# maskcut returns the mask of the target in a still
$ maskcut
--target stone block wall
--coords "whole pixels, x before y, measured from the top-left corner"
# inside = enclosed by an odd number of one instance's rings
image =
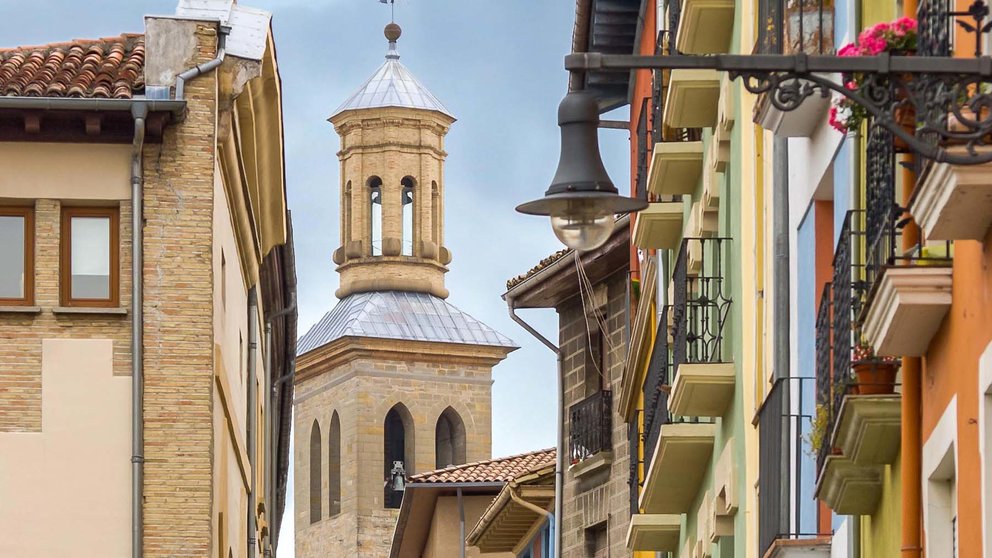
[[[491,371],[490,366],[420,360],[411,355],[409,361],[382,358],[358,358],[328,370],[300,368],[296,387],[294,421],[296,553],[299,558],[323,557],[330,548],[341,548],[342,556],[384,558],[388,556],[398,510],[384,508],[384,420],[389,410],[402,403],[414,425],[412,436],[414,463],[406,465],[409,475],[435,470],[435,430],[438,418],[449,406],[457,412],[465,425],[467,463],[491,458]],[[327,430],[334,412],[338,413],[341,429],[341,514],[328,518],[328,461]],[[315,419],[320,426],[322,436],[321,485],[322,513],[319,522],[310,522],[310,434]]]
[[[567,470],[565,476],[562,527],[562,558],[593,558],[597,546],[601,546],[604,533],[609,547],[609,556],[618,558],[632,555],[625,545],[630,513],[628,477],[629,455],[626,424],[619,414],[614,400],[612,408],[612,460],[609,465],[582,478],[576,477],[573,469]],[[574,298],[559,307],[560,345],[563,351],[563,373],[565,394],[566,422],[564,430],[567,452],[570,429],[568,408],[601,388],[599,374],[589,370],[589,335],[586,328],[590,323],[580,298]],[[596,302],[587,299],[587,307],[601,302],[600,310],[605,320],[607,332],[604,343],[603,370],[606,382],[614,394],[618,394],[624,364],[626,341],[626,268],[594,285]]]

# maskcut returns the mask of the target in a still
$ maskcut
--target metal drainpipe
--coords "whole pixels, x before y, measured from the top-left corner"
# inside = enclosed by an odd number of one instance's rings
[[[773,202],[772,206],[773,236],[773,324],[774,334],[773,377],[777,380],[790,377],[791,358],[790,353],[790,288],[789,199],[788,195],[789,181],[789,159],[788,138],[774,137],[773,142]],[[788,510],[793,479],[788,475],[783,475],[779,480],[781,497],[779,502]],[[786,437],[779,441],[781,468],[786,471],[790,470],[791,441]],[[787,517],[783,526],[794,532],[802,532],[798,525],[800,520],[798,516],[794,518]],[[789,389],[785,389],[784,394],[786,408],[790,408],[792,395]]]
[[[461,487],[457,487],[457,503],[459,510],[460,547],[460,558],[466,558],[465,523],[465,517],[464,510],[463,495]]]
[[[218,41],[218,50],[215,58],[203,64],[197,65],[189,69],[184,71],[176,76],[175,93],[175,99],[180,100],[184,99],[185,85],[187,81],[211,71],[221,65],[225,59],[226,55],[226,41],[232,27],[226,25],[220,25]]]
[[[248,558],[255,558],[257,547],[257,518],[256,514],[257,496],[257,472],[256,468],[257,428],[257,365],[258,331],[258,312],[257,289],[253,285],[248,294],[248,344],[247,367],[247,423],[246,427],[247,449],[250,473],[249,493],[247,542],[248,550]]]
[[[564,415],[564,402],[562,370],[563,354],[560,348],[541,334],[516,314],[515,300],[511,296],[507,300],[511,319],[521,326],[529,333],[552,351],[557,356],[557,371],[556,375],[557,389],[557,439],[556,450],[554,519],[552,526],[555,541],[553,558],[561,558],[561,539],[560,518],[562,517],[563,501],[563,484],[564,456],[565,452],[563,435]]]
[[[277,473],[275,469],[274,460],[275,450],[274,445],[278,443],[279,437],[276,432],[276,427],[278,423],[277,410],[281,416],[281,409],[278,409],[278,396],[281,385],[287,381],[291,381],[295,376],[295,355],[292,355],[290,372],[277,381],[272,382],[268,394],[269,400],[268,411],[266,415],[266,434],[267,438],[265,455],[266,485],[266,513],[268,518],[269,532],[269,547],[266,554],[271,555],[275,552],[271,542],[279,535],[275,533],[276,493]],[[291,302],[289,306],[265,318],[265,340],[267,371],[266,377],[271,379],[273,367],[272,330],[272,322],[297,310],[297,294],[295,288],[290,292]]]
[[[134,121],[134,134],[131,167],[132,232],[132,305],[131,312],[132,398],[132,455],[131,460],[132,476],[132,558],[141,558],[143,554],[143,385],[143,259],[143,148],[145,137],[148,108],[145,104],[134,104],[131,111]]]

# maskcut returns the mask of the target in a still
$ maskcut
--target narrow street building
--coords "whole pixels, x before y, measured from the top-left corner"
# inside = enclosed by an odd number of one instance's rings
[[[294,422],[296,558],[333,555],[384,558],[389,555],[392,536],[407,479],[418,473],[490,458],[492,368],[516,348],[510,340],[448,303],[444,277],[452,257],[443,240],[445,136],[455,119],[400,61],[396,45],[401,33],[399,26],[390,23],[385,32],[389,45],[384,64],[329,118],[340,138],[341,245],[332,253],[340,276],[337,305],[299,340]]]
[[[0,275],[0,555],[21,557],[106,556],[184,557],[274,555],[285,498],[292,386],[281,380],[291,376],[296,342],[295,267],[284,177],[280,80],[268,13],[225,1],[181,1],[174,16],[146,17],[143,33],[0,50]]]

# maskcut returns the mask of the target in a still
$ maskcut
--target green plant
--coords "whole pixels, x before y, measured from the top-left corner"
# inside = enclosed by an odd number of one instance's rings
[[[810,444],[810,455],[815,458],[818,454],[824,443],[827,443],[829,420],[829,408],[827,404],[819,403],[816,407],[816,411],[814,416],[811,421],[811,427],[810,431],[806,437],[806,441]]]

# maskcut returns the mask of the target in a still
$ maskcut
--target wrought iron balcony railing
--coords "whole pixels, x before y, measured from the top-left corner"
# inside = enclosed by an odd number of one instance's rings
[[[809,436],[813,415],[813,377],[792,377],[777,379],[759,411],[759,491],[759,555],[765,556],[775,540],[784,539],[809,539],[817,536],[816,513],[817,502],[812,497],[815,480],[809,445]]]
[[[866,152],[866,169],[867,175],[865,221],[865,259],[864,278],[866,285],[866,305],[873,297],[879,282],[886,269],[895,266],[918,265],[951,265],[952,242],[929,243],[922,240],[914,226],[911,234],[917,237],[912,243],[908,241],[911,237],[905,235],[908,226],[912,224],[912,218],[906,209],[900,205],[896,192],[895,172],[896,168],[895,151],[892,133],[880,126],[872,125],[869,130]]]
[[[628,448],[630,457],[629,466],[629,477],[628,481],[630,501],[630,510],[632,515],[639,514],[639,496],[641,484],[639,477],[639,466],[642,462],[639,455],[639,448],[641,439],[639,425],[639,421],[641,410],[636,410],[632,420],[628,425]]]
[[[665,307],[662,313],[643,388],[644,410],[643,414],[644,430],[644,462],[648,467],[653,457],[653,453],[659,437],[661,425],[670,422],[671,418],[668,410],[668,391],[670,384],[670,359],[668,343],[668,318],[670,307]]]
[[[636,198],[647,202],[648,198],[647,186],[648,164],[648,156],[649,144],[652,140],[653,136],[648,125],[648,99],[644,99],[641,105],[640,113],[638,119],[637,132]]]
[[[813,55],[831,54],[834,48],[834,0],[759,0],[759,33],[757,51],[762,54],[796,54],[801,53]]]
[[[839,408],[839,403],[847,389],[847,372],[835,378],[833,365],[833,322],[832,324],[833,292],[832,285],[829,283],[824,286],[816,321],[815,351],[816,355],[816,404],[814,428],[819,445],[816,457],[816,466],[817,476],[822,469],[826,458],[833,449],[827,439],[832,431],[836,416],[835,408]]]
[[[677,376],[679,366],[686,363],[710,363],[723,362],[723,342],[727,320],[732,302],[724,271],[728,264],[731,238],[684,238],[674,267],[672,280],[674,284],[672,366],[673,376]]]
[[[577,463],[590,457],[600,452],[612,450],[612,392],[607,390],[602,390],[571,406],[569,410],[570,453],[571,463]]]

